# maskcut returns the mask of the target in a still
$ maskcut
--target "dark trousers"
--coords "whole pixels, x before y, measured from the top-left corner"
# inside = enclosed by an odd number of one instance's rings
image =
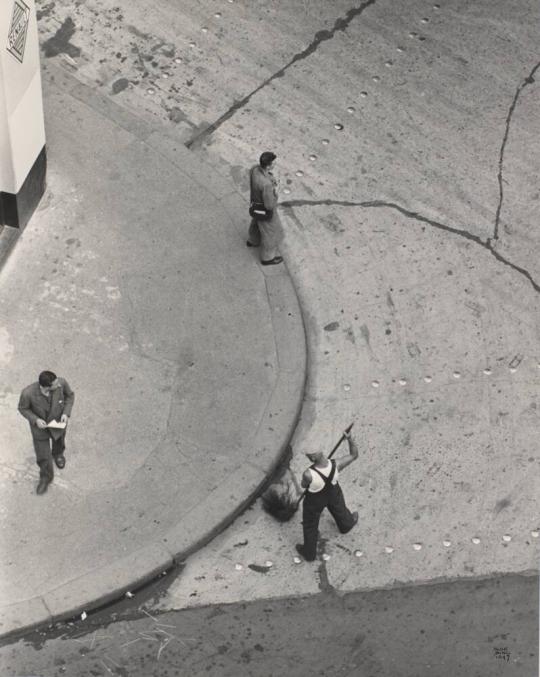
[[[306,559],[315,559],[318,539],[318,529],[320,517],[324,508],[328,508],[336,523],[341,533],[347,533],[354,525],[354,519],[351,512],[346,505],[341,487],[337,484],[327,486],[319,492],[313,493],[307,491],[303,503],[303,517],[304,551]]]
[[[40,477],[45,478],[50,482],[54,479],[54,472],[53,457],[63,455],[65,448],[65,434],[58,439],[51,438],[42,440],[40,439],[33,439],[35,454],[36,452],[36,461],[40,469]]]

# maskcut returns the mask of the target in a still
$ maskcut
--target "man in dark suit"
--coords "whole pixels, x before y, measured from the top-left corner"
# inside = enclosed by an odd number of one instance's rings
[[[66,424],[71,413],[74,401],[74,393],[65,379],[57,377],[52,371],[42,371],[39,376],[38,381],[24,388],[20,396],[18,410],[29,422],[36,456],[36,460],[40,470],[40,480],[37,487],[37,493],[42,494],[46,492],[49,484],[54,478],[53,459],[58,468],[63,469],[66,462],[64,453],[66,428],[60,428],[48,427],[51,420]]]

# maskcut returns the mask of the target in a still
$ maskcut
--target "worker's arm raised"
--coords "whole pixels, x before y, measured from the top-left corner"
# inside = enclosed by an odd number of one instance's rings
[[[336,464],[338,471],[342,470],[353,462],[353,461],[357,459],[359,455],[358,448],[355,441],[350,433],[345,432],[343,433],[347,440],[349,445],[349,454],[340,459],[336,459]]]

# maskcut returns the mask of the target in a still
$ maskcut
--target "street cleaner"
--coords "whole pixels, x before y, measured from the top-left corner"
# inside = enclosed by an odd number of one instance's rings
[[[347,508],[341,488],[338,482],[338,476],[339,472],[356,460],[359,456],[357,445],[350,432],[345,431],[343,435],[349,444],[349,454],[340,459],[330,459],[322,452],[306,453],[307,458],[313,463],[302,475],[301,486],[306,490],[303,505],[303,526],[304,544],[296,544],[296,550],[307,561],[315,560],[317,547],[319,522],[321,514],[324,508],[328,508],[342,534],[349,532],[358,521],[358,511],[352,512]]]

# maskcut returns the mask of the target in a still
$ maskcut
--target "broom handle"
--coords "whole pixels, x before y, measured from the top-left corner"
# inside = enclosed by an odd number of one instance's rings
[[[339,440],[330,453],[328,457],[330,460],[334,454],[346,438],[345,434],[342,434],[342,435]],[[353,422],[346,428],[345,433],[349,434],[352,429],[354,425],[354,422]]]
[[[347,427],[344,434],[342,434],[339,440],[334,447],[328,456],[330,460],[334,454],[346,438],[345,433],[349,434],[353,427],[354,422]],[[300,504],[302,500],[307,492],[307,489],[304,489],[296,505],[297,509]]]

